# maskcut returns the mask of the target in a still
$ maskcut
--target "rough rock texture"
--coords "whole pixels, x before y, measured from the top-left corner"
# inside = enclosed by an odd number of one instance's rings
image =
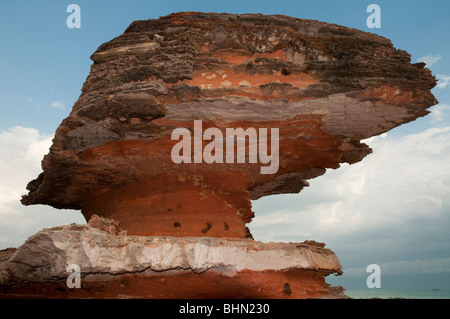
[[[100,217],[100,216],[94,214],[90,219],[88,222],[89,225],[95,228],[106,231],[111,234],[114,235],[127,235],[127,231],[126,230],[122,230],[119,223],[113,220]]]
[[[85,225],[72,224],[43,230],[32,236],[17,250],[0,252],[0,256],[9,254],[8,260],[2,262],[0,270],[0,298],[206,298],[345,298],[342,287],[329,287],[324,278],[331,273],[340,274],[341,266],[335,254],[322,244],[311,241],[302,243],[263,243],[249,239],[223,239],[203,237],[197,238],[192,237],[186,238],[154,236],[132,236],[111,234],[108,230]],[[80,267],[81,288],[68,288],[66,280],[73,272],[68,267],[74,263]]]
[[[423,63],[412,64],[409,53],[395,48],[389,40],[376,35],[332,24],[277,15],[245,14],[241,15],[185,12],[173,14],[159,19],[133,22],[123,34],[99,47],[91,57],[94,62],[81,94],[70,114],[58,128],[49,153],[42,162],[43,173],[27,185],[29,192],[22,200],[24,205],[45,204],[58,208],[80,209],[90,225],[64,227],[41,232],[33,237],[8,260],[2,278],[9,295],[19,296],[33,290],[66,297],[70,294],[62,280],[68,263],[80,264],[83,272],[85,289],[70,291],[71,296],[194,297],[285,297],[304,298],[326,296],[343,296],[341,289],[328,287],[323,278],[328,274],[341,271],[334,253],[316,244],[264,244],[253,241],[246,225],[253,217],[250,200],[273,194],[300,192],[312,179],[341,164],[359,162],[372,150],[360,140],[382,133],[427,114],[427,108],[437,103],[430,91],[437,82]],[[251,162],[256,152],[245,138],[236,139],[237,146],[224,151],[227,155],[236,150],[230,161],[208,163],[195,157],[197,146],[206,150],[211,144],[224,146],[235,137],[226,138],[228,128],[259,132],[259,146],[267,144],[266,154],[274,155],[277,170],[263,175],[262,168],[268,166],[259,150],[257,162]],[[192,155],[183,152],[193,163],[173,162],[172,151],[180,141],[171,137],[175,129],[183,128],[194,135],[199,122],[201,135],[207,129],[216,132],[212,138],[192,139]],[[238,163],[237,151],[248,149],[243,161]],[[209,154],[220,157],[222,149],[217,148]],[[25,285],[7,285],[12,281]],[[248,144],[239,146],[240,140]]]
[[[25,205],[46,204],[59,208],[81,209],[87,221],[93,213],[117,220],[130,234],[151,235],[227,237],[251,237],[245,226],[253,216],[250,200],[273,194],[298,192],[309,183],[305,180],[324,174],[326,169],[339,167],[340,163],[356,163],[372,151],[359,140],[382,133],[427,114],[427,108],[437,102],[429,91],[437,82],[423,63],[411,64],[409,53],[394,48],[389,40],[376,35],[332,24],[277,15],[241,14],[188,13],[174,13],[159,20],[134,21],[123,34],[99,47],[91,57],[94,62],[81,94],[72,111],[57,130],[50,152],[42,161],[43,173],[28,185],[29,194],[21,200]],[[225,128],[279,128],[279,170],[274,174],[260,174],[261,163],[220,163],[176,164],[171,160],[171,149],[179,140],[171,140],[172,130],[181,127],[193,129],[194,120],[202,120],[203,128],[217,127],[225,134]]]

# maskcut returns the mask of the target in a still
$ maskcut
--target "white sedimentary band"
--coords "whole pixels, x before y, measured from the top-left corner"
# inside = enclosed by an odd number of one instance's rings
[[[74,264],[79,266],[82,274],[102,274],[111,275],[144,272],[183,270],[199,273],[209,270],[216,271],[228,276],[233,276],[236,272],[248,270],[253,271],[284,271],[296,269],[302,270],[323,271],[327,273],[340,273],[341,266],[337,257],[332,251],[319,245],[304,243],[264,243],[247,239],[226,239],[199,237],[120,236],[86,225],[73,224],[42,230],[28,239],[1,268],[0,283],[13,277],[20,280],[39,281],[67,278],[67,267]]]

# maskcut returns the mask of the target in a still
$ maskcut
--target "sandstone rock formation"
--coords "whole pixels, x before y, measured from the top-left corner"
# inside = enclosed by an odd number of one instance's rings
[[[245,14],[241,15],[185,12],[173,14],[159,19],[133,22],[123,34],[99,47],[90,58],[95,62],[70,115],[58,127],[49,153],[42,162],[43,173],[26,187],[30,192],[21,200],[24,205],[45,204],[58,208],[80,209],[88,221],[94,214],[115,220],[132,236],[170,236],[170,246],[193,241],[179,237],[192,237],[210,247],[242,245],[248,248],[258,244],[247,241],[251,236],[246,225],[253,217],[250,200],[274,194],[299,192],[312,179],[325,173],[326,169],[337,169],[341,163],[356,163],[372,151],[360,140],[382,133],[427,114],[427,108],[437,103],[430,91],[437,82],[423,63],[411,64],[409,53],[395,48],[389,40],[377,35],[336,25],[278,15]],[[243,162],[238,161],[239,144],[223,153],[236,150],[232,161],[207,162],[198,155],[213,141],[225,146],[229,128],[253,129],[267,145],[266,153],[252,150],[248,139]],[[211,128],[215,135],[192,140],[192,154],[188,154],[189,162],[174,162],[172,152],[181,139],[172,138],[175,129],[184,128],[194,137],[199,124],[202,133]],[[265,175],[261,169],[268,166],[261,155],[277,154],[274,171]],[[209,239],[202,242],[199,237],[227,238],[228,242]],[[220,157],[218,146],[208,154]],[[261,156],[255,162],[250,159],[256,153]],[[274,271],[268,263],[262,271]],[[331,264],[338,273],[340,269],[336,262]],[[154,243],[162,243],[155,239],[141,239]],[[287,269],[296,269],[292,263]]]
[[[10,298],[18,297],[85,298],[271,298],[290,298],[343,297],[342,290],[331,287],[324,282],[325,275],[339,272],[340,264],[335,254],[319,243],[309,242],[295,244],[279,243],[263,243],[251,240],[231,239],[226,240],[208,237],[193,237],[131,236],[110,234],[106,229],[100,229],[87,225],[72,224],[43,230],[28,239],[26,243],[16,251],[9,251],[9,258],[0,265],[0,284],[7,282],[0,296]],[[67,269],[68,265],[74,264],[80,266],[80,289],[70,288],[65,284],[70,273]]]
[[[411,65],[409,53],[394,48],[389,40],[376,35],[325,23],[280,16],[180,13],[156,20],[136,21],[120,36],[101,46],[91,57],[94,62],[81,94],[72,111],[57,130],[51,150],[42,163],[44,172],[28,185],[29,193],[23,200],[24,205],[47,204],[59,208],[81,209],[87,220],[94,213],[117,220],[130,234],[225,237],[247,237],[245,226],[253,217],[249,200],[276,193],[298,192],[307,184],[306,180],[323,174],[327,168],[338,168],[341,162],[355,163],[371,152],[360,140],[383,132],[427,114],[426,108],[436,103],[430,91],[436,81],[422,63]],[[171,150],[178,141],[171,141],[171,131],[182,126],[193,130],[193,120],[202,120],[204,129],[215,126],[225,132],[225,128],[279,128],[279,170],[274,174],[260,175],[261,164],[198,163],[176,164],[171,160]]]

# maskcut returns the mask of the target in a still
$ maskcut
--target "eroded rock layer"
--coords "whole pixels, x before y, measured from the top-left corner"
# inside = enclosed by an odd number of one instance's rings
[[[81,209],[87,221],[94,213],[118,220],[130,234],[147,235],[229,237],[251,237],[245,225],[253,218],[250,200],[273,194],[298,192],[308,184],[307,180],[324,174],[325,170],[338,168],[341,163],[356,163],[372,151],[360,140],[382,133],[427,114],[427,108],[436,103],[430,90],[437,82],[423,63],[411,64],[409,53],[394,48],[390,41],[380,36],[332,24],[277,15],[245,14],[241,15],[185,12],[173,14],[159,19],[133,22],[123,34],[99,47],[90,58],[95,62],[70,115],[58,127],[50,152],[42,161],[43,173],[28,185],[29,194],[23,197],[24,205],[47,204],[59,208]],[[175,128],[187,128],[193,133],[195,120],[201,120],[203,129],[218,128],[225,138],[226,128],[279,128],[279,159],[277,170],[270,174],[261,174],[262,163],[251,163],[248,154],[244,163],[174,163],[170,152],[179,141],[170,139]],[[209,141],[202,141],[202,150]]]
[[[320,243],[309,241],[302,243],[263,243],[247,239],[223,239],[211,238],[144,236],[128,236],[114,224],[102,218],[96,218],[87,225],[74,224],[43,230],[32,236],[17,250],[0,251],[0,298],[276,298],[345,298],[342,287],[330,287],[325,281],[325,275],[341,273],[341,266],[335,254]],[[76,280],[73,276],[75,270],[72,265],[77,265],[80,276],[79,288],[75,286]],[[67,280],[74,286],[68,286]]]

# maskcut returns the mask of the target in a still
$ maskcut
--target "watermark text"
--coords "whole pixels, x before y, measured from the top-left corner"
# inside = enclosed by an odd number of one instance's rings
[[[222,132],[219,128],[213,127],[208,128],[203,132],[201,120],[195,120],[194,125],[193,144],[191,131],[186,128],[177,128],[172,131],[171,140],[181,140],[173,146],[171,153],[172,161],[177,164],[184,163],[200,163],[204,162],[209,164],[216,163],[245,163],[248,157],[248,163],[258,163],[258,159],[261,164],[269,164],[260,168],[261,174],[274,174],[278,171],[279,165],[279,128],[271,128],[269,137],[267,128],[260,128],[257,130],[254,128],[225,128],[225,138]],[[203,141],[210,141],[203,149]],[[268,141],[270,141],[270,155],[268,148]],[[248,147],[248,156],[246,151]]]

